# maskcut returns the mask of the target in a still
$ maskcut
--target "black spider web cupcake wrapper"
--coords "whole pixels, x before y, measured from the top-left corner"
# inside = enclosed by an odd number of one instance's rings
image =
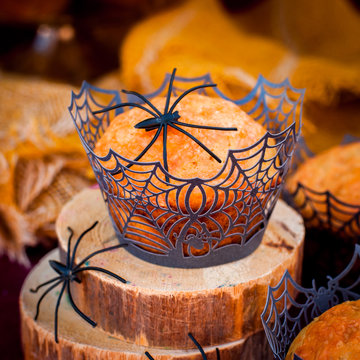
[[[341,237],[360,239],[360,204],[352,204],[341,201],[329,191],[320,192],[308,187],[301,183],[298,183],[296,189],[292,192],[287,188],[285,188],[284,195],[285,200],[293,207],[301,213],[308,228],[312,228],[323,229]],[[300,137],[293,159],[293,163],[291,171],[295,171],[299,165],[309,158],[315,156],[308,147],[303,137]],[[360,139],[348,135],[343,138],[342,144],[346,144],[360,140]]]
[[[287,80],[278,84],[272,83],[260,76],[254,89],[244,98],[231,101],[245,109],[247,113],[267,129],[267,133],[253,145],[244,149],[229,149],[227,157],[220,172],[212,179],[181,179],[168,172],[160,162],[138,162],[127,158],[110,149],[106,156],[100,157],[93,150],[113,117],[123,112],[122,107],[101,113],[96,113],[103,109],[123,103],[138,102],[139,98],[133,95],[98,88],[84,82],[78,95],[73,93],[69,110],[98,182],[109,211],[119,242],[128,244],[127,251],[147,261],[174,267],[207,267],[236,260],[251,254],[260,243],[270,216],[282,188],[300,132],[304,91],[292,87]],[[175,77],[171,91],[175,97],[182,93],[189,85],[196,86],[212,83],[210,75],[194,78]],[[216,96],[229,100],[217,87],[199,89],[197,93]],[[157,91],[145,97],[149,100],[164,93],[170,80],[168,73],[163,83]],[[191,204],[195,192],[198,199],[196,206]],[[242,166],[246,159],[251,165],[246,168]]]
[[[263,312],[261,318],[266,335],[274,356],[278,360],[284,360],[291,344],[303,327],[310,323],[313,319],[332,307],[345,301],[356,300],[360,299],[360,245],[355,245],[353,257],[345,269],[337,276],[333,278],[328,276],[328,282],[326,287],[321,287],[317,288],[314,280],[312,288],[305,288],[296,283],[292,278],[287,270],[278,284],[273,287],[269,286],[266,304]],[[295,360],[303,360],[298,356],[294,356]],[[354,281],[354,273],[357,280]]]

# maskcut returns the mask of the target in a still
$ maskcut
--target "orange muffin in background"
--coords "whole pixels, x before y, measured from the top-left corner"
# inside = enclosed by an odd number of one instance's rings
[[[299,356],[304,360],[356,360],[360,359],[360,300],[355,301],[348,301],[333,307],[314,320],[300,332],[291,345],[285,360],[293,360],[295,354]]]
[[[301,165],[294,175],[289,178],[287,185],[291,192],[295,192],[298,182],[318,192],[329,191],[341,201],[351,204],[360,205],[360,141],[346,145],[342,145],[334,147],[312,158],[308,159],[305,163]]]
[[[294,174],[290,176],[286,184],[287,189],[292,193],[295,192],[299,183],[314,191],[321,192],[328,191],[338,199],[344,203],[357,206],[353,208],[336,203],[332,200],[331,214],[333,218],[332,225],[335,231],[345,222],[351,220],[354,214],[358,212],[358,206],[360,206],[360,142],[337,146],[325,151],[314,157],[306,160],[298,169]],[[324,224],[327,224],[328,218],[328,207],[325,201],[325,197],[316,195],[309,193],[310,197],[315,200],[303,207],[305,199],[303,191],[298,191],[295,197],[295,202],[301,209],[303,216],[310,217],[313,211],[312,207],[319,212],[318,216]],[[317,226],[317,223],[311,221],[310,225]]]
[[[210,179],[216,176],[224,165],[229,149],[242,149],[252,145],[266,134],[266,129],[255,121],[235,104],[227,100],[196,94],[190,94],[182,99],[176,107],[180,117],[179,121],[185,123],[221,127],[236,127],[238,131],[228,131],[201,129],[182,127],[205,145],[221,159],[223,163],[219,163],[189,137],[168,126],[167,141],[167,159],[170,174],[182,179],[200,178]],[[244,231],[239,228],[230,229],[232,221],[244,224],[245,216],[241,221],[237,218],[244,207],[252,201],[249,197],[234,205],[236,194],[232,191],[218,191],[217,195],[212,187],[203,186],[203,192],[196,186],[189,195],[190,212],[185,200],[188,185],[179,191],[173,190],[160,192],[157,188],[168,189],[169,187],[153,177],[153,185],[147,188],[160,195],[146,198],[146,205],[138,206],[133,218],[136,231],[146,233],[164,246],[167,246],[151,225],[142,217],[151,212],[158,226],[163,226],[163,230],[166,234],[176,221],[176,228],[170,231],[179,235],[187,221],[186,217],[179,215],[170,217],[169,209],[187,214],[192,211],[200,213],[199,222],[207,225],[208,230],[220,233],[216,223],[229,230],[228,234]],[[96,145],[95,153],[100,156],[106,156],[110,148],[128,159],[135,159],[152,140],[157,130],[147,131],[133,127],[138,123],[152,116],[140,108],[132,108],[114,118]],[[248,184],[244,182],[242,176],[237,177],[238,171],[228,175],[229,165],[211,184],[222,184],[226,187],[233,182],[232,188],[250,189]],[[162,133],[140,162],[163,162],[163,138]],[[143,186],[148,174],[132,172],[136,171],[144,171],[148,169],[145,165],[133,165],[128,173],[133,179],[131,183]],[[277,170],[271,165],[269,171],[262,177],[265,184],[256,184],[261,192],[279,179],[274,175]],[[249,169],[249,175],[255,173],[259,168],[256,164],[262,155],[260,153],[253,158],[241,161],[241,168]],[[118,227],[123,228],[126,209],[112,209],[118,218]],[[165,98],[159,97],[151,101],[162,112],[165,106]],[[209,211],[215,211],[225,206],[223,211],[212,215],[214,223],[202,215]],[[242,153],[241,157],[247,157],[257,152],[264,144],[260,144],[255,148]],[[277,154],[275,148],[267,148],[264,157],[269,160]],[[257,199],[253,200],[254,206],[260,201],[265,201],[270,194],[258,193]],[[258,206],[251,216],[252,225],[260,219],[255,216],[262,212]],[[239,241],[239,236],[228,237],[221,245]],[[114,188],[115,194],[128,197],[128,193],[119,188]],[[115,160],[111,159],[104,164],[109,170],[115,166]],[[207,249],[193,249],[192,254],[203,254]],[[182,181],[170,180],[174,183],[182,185]],[[264,163],[263,169],[269,167],[270,163]],[[177,239],[171,238],[171,242],[175,245]],[[193,234],[197,232],[193,229],[187,234]],[[206,203],[202,205],[205,192]],[[170,105],[176,100],[171,98]],[[135,241],[140,239],[134,235]],[[198,232],[204,231],[199,227]],[[157,248],[157,244],[151,244]]]

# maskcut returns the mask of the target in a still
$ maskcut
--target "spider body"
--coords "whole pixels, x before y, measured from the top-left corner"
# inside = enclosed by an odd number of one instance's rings
[[[176,69],[174,69],[170,78],[168,90],[166,98],[165,108],[163,113],[152,104],[145,96],[133,91],[122,90],[123,93],[133,95],[149,106],[151,109],[147,108],[142,105],[135,103],[123,103],[106,108],[93,112],[94,115],[100,113],[123,107],[136,107],[141,109],[153,116],[136,124],[134,128],[141,129],[145,129],[146,131],[157,130],[153,138],[145,148],[133,161],[139,161],[153,145],[163,131],[163,164],[166,171],[169,171],[167,159],[167,127],[169,126],[187,136],[201,147],[207,152],[217,161],[221,164],[221,159],[210,150],[206,145],[201,142],[191,134],[181,127],[186,127],[210,130],[233,131],[237,131],[237,128],[231,127],[230,128],[209,126],[200,125],[185,123],[178,121],[181,117],[178,111],[174,111],[178,103],[189,93],[207,87],[215,87],[217,84],[205,84],[193,87],[182,93],[174,102],[169,109],[170,100],[173,90],[173,82],[175,77]],[[165,176],[168,183],[169,181],[169,176]],[[130,164],[126,166],[129,168],[134,164]]]
[[[72,270],[68,268],[63,264],[55,260],[49,260],[49,263],[53,270],[59,274],[63,278],[68,281],[76,281],[77,283],[81,283],[81,280],[75,275],[74,275]]]
[[[80,235],[75,244],[71,256],[71,242],[73,235],[73,231],[69,226],[68,229],[70,233],[68,241],[67,255],[65,264],[55,260],[48,260],[51,267],[59,276],[53,278],[41,284],[34,289],[30,289],[30,292],[37,293],[40,288],[52,284],[40,297],[37,303],[35,318],[36,321],[39,315],[41,302],[51,291],[61,284],[62,286],[56,303],[54,325],[55,340],[58,344],[58,312],[62,297],[66,289],[68,295],[69,301],[75,312],[95,328],[97,324],[80,310],[76,305],[71,294],[71,283],[74,281],[81,284],[81,280],[77,275],[82,272],[89,271],[97,271],[102,272],[124,283],[127,282],[123,278],[105,269],[98,267],[85,265],[92,257],[100,253],[116,249],[128,245],[126,244],[121,244],[98,250],[87,256],[75,266],[75,258],[79,243],[87,233],[91,231],[98,223],[97,220],[91,227],[87,229]]]
[[[180,117],[178,111],[173,112],[175,113],[170,113],[164,114],[159,117],[151,118],[144,120],[135,125],[135,128],[142,129],[144,129],[148,131],[158,128],[161,126],[169,125],[177,122],[177,121]]]

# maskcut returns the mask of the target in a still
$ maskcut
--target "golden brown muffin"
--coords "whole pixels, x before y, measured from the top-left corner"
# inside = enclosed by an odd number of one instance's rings
[[[322,192],[328,190],[335,196],[342,201],[352,204],[360,205],[360,141],[352,144],[336,146],[314,157],[307,160],[296,172],[289,180],[287,187],[293,192],[299,182],[308,187],[316,191]]]
[[[241,149],[253,144],[265,134],[266,130],[232,102],[217,98],[212,98],[197,94],[193,94],[185,97],[176,107],[181,117],[179,121],[192,124],[227,127],[237,127],[239,131],[225,131],[184,128],[213,151],[224,162],[229,149]],[[110,148],[128,159],[135,159],[154,137],[156,130],[146,132],[142,129],[137,129],[133,127],[139,122],[151,116],[137,107],[121,114],[115,118],[96,145],[95,152],[101,156],[106,156]],[[168,126],[168,137],[167,148],[169,171],[172,175],[186,179],[197,177],[208,179],[216,175],[222,167],[223,163],[219,163],[198,145],[185,135]],[[163,140],[161,135],[141,160],[143,162],[163,161],[162,156]],[[160,97],[151,101],[159,110],[164,109],[166,98]],[[171,98],[171,103],[175,100]]]
[[[290,192],[294,193],[299,183],[315,191],[320,192],[328,191],[338,199],[343,202],[354,205],[360,205],[360,142],[350,144],[337,146],[307,160],[289,179],[286,185]],[[354,214],[358,211],[358,208],[349,208],[336,204],[340,211],[335,211],[334,215],[342,222],[351,219]],[[315,201],[311,204],[316,210],[322,212],[319,215],[324,222],[327,223],[327,206],[323,198],[312,195],[313,198],[320,201]],[[295,197],[295,201],[298,206],[302,205],[304,201],[304,195],[300,190]],[[310,216],[311,210],[310,205],[304,207],[302,210],[304,216]],[[348,212],[346,215],[344,211]]]
[[[295,354],[299,356],[304,360],[356,360],[360,359],[360,300],[355,301],[347,301],[330,309],[314,320],[300,332],[293,342],[289,350],[285,360],[292,360]]]
[[[191,94],[184,98],[176,107],[181,117],[179,121],[192,124],[227,127],[236,127],[238,131],[223,131],[186,128],[186,130],[211,149],[223,162],[219,163],[191,139],[178,131],[168,127],[167,153],[169,172],[173,175],[182,179],[196,178],[209,179],[215,177],[222,168],[229,149],[241,149],[252,145],[267,132],[264,128],[233,103],[219,98],[213,98],[196,94]],[[115,118],[96,145],[95,150],[96,154],[102,156],[107,155],[110,148],[128,159],[135,159],[154,137],[156,130],[148,131],[137,129],[133,126],[142,120],[149,118],[149,114],[138,108],[134,108],[121,114]],[[185,200],[186,192],[189,186],[185,186],[178,195],[178,203],[176,199],[177,191],[170,191],[167,198],[163,195],[148,199],[147,210],[152,211],[158,225],[163,226],[166,233],[172,226],[177,221],[176,229],[172,231],[179,234],[188,219],[179,215],[169,220],[171,214],[167,213],[167,209],[189,213]],[[213,218],[225,228],[231,228],[230,217],[234,221],[244,206],[252,201],[249,197],[236,205],[232,204],[235,194],[230,191],[226,196],[224,191],[219,191],[217,196],[212,188],[205,186],[203,188],[206,195],[206,205],[200,210],[200,214],[204,214],[210,209],[214,211],[225,205],[229,206],[221,213],[214,214]],[[150,162],[159,161],[163,164],[163,141],[162,134],[141,160],[141,162]],[[194,188],[189,198],[189,203],[193,212],[199,211],[204,196],[199,188]],[[234,181],[234,188],[246,189],[248,185],[242,182],[244,178],[235,179],[237,171],[225,181],[224,186]],[[256,162],[260,159],[260,154],[254,158],[241,161],[242,168],[253,168],[252,172],[257,171]],[[147,231],[155,235],[154,229],[146,225],[145,219],[138,218],[142,223],[133,224],[137,231]],[[131,172],[135,170],[146,170],[146,166],[140,166],[134,165],[131,169],[130,176],[137,180],[145,179],[149,176]],[[158,97],[151,102],[159,109],[163,109],[165,104],[165,98]],[[199,216],[199,221],[207,224],[212,231],[217,231],[215,223],[210,224],[207,218]],[[223,183],[229,171],[224,171],[211,184]],[[264,175],[263,181],[267,183],[260,190],[279,180],[275,177],[270,181],[268,175]],[[264,152],[266,160],[274,156],[276,152],[273,148]],[[255,215],[261,212],[259,206],[253,213],[252,223],[258,221]],[[255,148],[246,152],[246,156],[253,154],[263,145],[259,145]],[[124,210],[118,208],[112,212],[121,218]],[[115,165],[114,158],[104,164],[110,169]],[[155,185],[167,190],[167,186],[153,179]],[[257,195],[259,201],[264,202],[269,195]],[[269,175],[274,175],[275,169],[270,165]],[[138,208],[136,214],[144,215],[144,211]],[[236,240],[228,238],[222,245]],[[158,192],[154,186],[150,186],[151,191]],[[232,232],[240,232],[237,227]],[[175,244],[176,238],[170,239]],[[193,254],[200,252],[194,250]],[[159,209],[160,205],[164,210]],[[118,226],[123,227],[123,223]]]

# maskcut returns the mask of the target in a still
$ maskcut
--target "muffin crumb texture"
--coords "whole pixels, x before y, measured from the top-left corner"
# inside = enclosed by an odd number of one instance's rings
[[[238,131],[231,131],[211,130],[182,127],[213,151],[223,162],[219,163],[197,144],[187,136],[168,126],[167,143],[167,154],[169,171],[172,175],[186,179],[198,177],[206,179],[216,176],[222,167],[227,156],[229,149],[241,149],[252,145],[266,133],[265,128],[256,122],[235,104],[227,100],[195,94],[189,94],[174,109],[180,113],[179,121],[191,124],[224,127],[237,127]],[[146,131],[134,128],[137,123],[152,116],[139,108],[133,108],[117,116],[112,122],[96,145],[95,151],[97,155],[103,156],[107,155],[110,148],[126,158],[132,160],[136,158],[151,141],[157,130]],[[154,144],[143,157],[140,161],[145,162],[163,161],[162,157],[163,151],[163,138],[161,134]],[[162,112],[165,106],[165,98],[159,97],[152,100],[153,104]],[[171,98],[170,105],[174,102],[175,98]]]
[[[295,191],[299,182],[313,190],[320,192],[329,191],[340,200],[349,204],[360,205],[360,141],[346,145],[342,145],[334,147],[308,160],[303,164],[299,168],[294,175],[290,178],[287,186],[291,192]]]
[[[304,360],[360,360],[360,300],[356,301],[348,301],[333,307],[314,320],[299,333],[292,344],[287,355],[286,360],[293,360],[295,354],[299,356]]]

